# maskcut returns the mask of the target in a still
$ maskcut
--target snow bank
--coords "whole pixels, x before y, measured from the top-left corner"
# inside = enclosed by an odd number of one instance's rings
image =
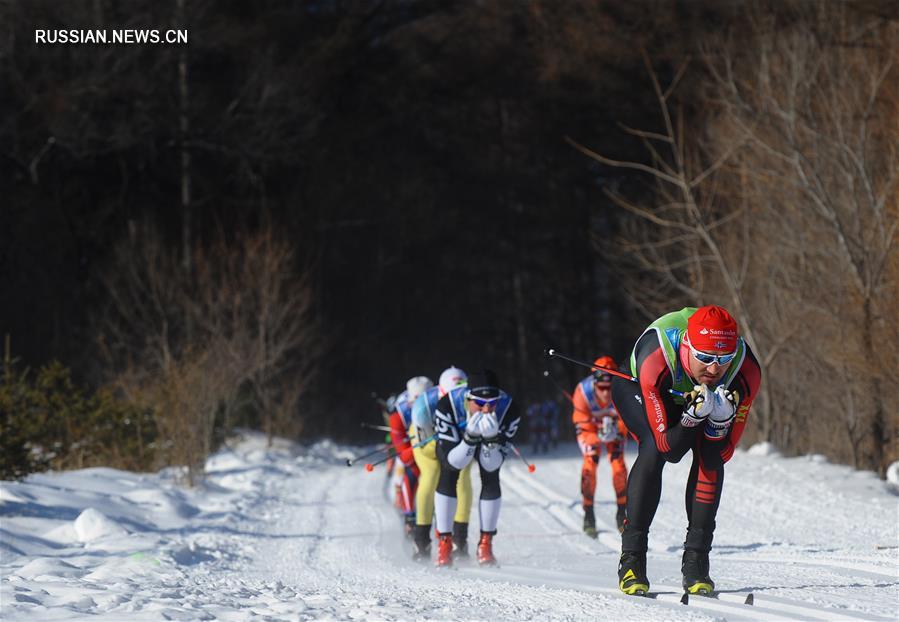
[[[746,452],[748,454],[754,456],[781,456],[780,452],[769,442],[760,442],[750,447]]]
[[[127,530],[122,527],[116,522],[108,518],[100,512],[93,508],[86,508],[78,517],[74,522],[74,531],[77,538],[80,542],[89,542],[103,538],[113,537],[128,534]]]
[[[899,492],[899,460],[889,465],[886,472],[886,478],[895,491]]]

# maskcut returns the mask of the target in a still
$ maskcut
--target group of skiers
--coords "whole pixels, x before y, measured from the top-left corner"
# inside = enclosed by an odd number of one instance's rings
[[[391,440],[396,457],[396,503],[404,517],[404,531],[413,541],[413,559],[423,561],[431,558],[431,526],[434,525],[438,542],[436,563],[439,567],[452,565],[453,558],[468,558],[468,528],[472,503],[471,470],[473,463],[478,465],[481,482],[481,492],[478,504],[480,531],[476,552],[478,563],[485,565],[496,564],[492,546],[501,507],[499,471],[518,428],[520,419],[511,396],[501,388],[496,373],[488,369],[467,375],[462,369],[451,366],[442,372],[436,386],[426,376],[416,376],[407,381],[406,388],[393,402],[388,418]]]
[[[617,505],[616,520],[623,541],[618,569],[619,587],[624,593],[644,595],[650,591],[645,565],[649,530],[660,499],[663,468],[667,462],[679,462],[689,450],[693,459],[686,490],[687,529],[682,560],[683,588],[691,594],[711,594],[715,584],[709,576],[709,557],[726,462],[733,456],[761,382],[760,368],[731,315],[719,306],[707,306],[668,313],[649,325],[634,345],[626,374],[609,355],[594,359],[592,373],[579,382],[569,397],[577,442],[583,456],[580,478],[585,534],[597,538],[594,505],[597,465],[604,447],[610,463]],[[397,504],[404,517],[404,530],[413,543],[413,559],[420,561],[431,560],[431,529],[434,524],[437,542],[436,566],[451,566],[454,558],[468,558],[468,525],[472,505],[471,468],[476,463],[482,483],[478,502],[480,531],[475,555],[482,566],[497,563],[492,547],[501,507],[500,469],[507,456],[518,451],[513,442],[521,420],[511,396],[501,388],[495,372],[486,369],[469,375],[451,366],[441,373],[437,386],[425,376],[412,377],[390,407],[389,422],[392,447],[396,457]],[[629,475],[624,459],[624,444],[628,435],[637,441],[638,453]]]

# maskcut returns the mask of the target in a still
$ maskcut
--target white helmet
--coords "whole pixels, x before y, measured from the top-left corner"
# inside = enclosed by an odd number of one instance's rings
[[[418,377],[413,377],[408,380],[406,385],[408,396],[408,400],[410,403],[415,401],[424,391],[434,386],[433,382],[428,378],[424,376],[416,376]]]
[[[450,366],[441,373],[439,380],[439,384],[441,395],[444,395],[457,387],[467,384],[468,380],[467,374],[462,370],[454,366]]]

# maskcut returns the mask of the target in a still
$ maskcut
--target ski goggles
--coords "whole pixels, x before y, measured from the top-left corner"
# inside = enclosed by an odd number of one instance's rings
[[[466,395],[466,399],[471,401],[480,408],[492,404],[496,404],[499,400],[501,396],[489,397],[479,397],[471,394],[469,391]]]
[[[595,382],[602,386],[604,388],[611,385],[612,376],[606,372],[601,370],[595,370],[592,375]]]
[[[695,349],[689,341],[688,339],[684,341],[688,347],[694,359],[705,366],[709,366],[715,363],[721,366],[728,364],[734,359],[737,353],[736,351],[728,354],[721,354],[717,355],[703,352]]]

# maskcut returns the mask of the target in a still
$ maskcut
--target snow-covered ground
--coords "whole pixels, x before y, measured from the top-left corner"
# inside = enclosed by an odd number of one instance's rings
[[[763,445],[737,453],[729,464],[711,561],[712,575],[722,592],[720,600],[693,597],[685,607],[678,602],[680,550],[685,528],[682,494],[690,459],[666,468],[663,496],[650,538],[649,575],[658,599],[623,596],[615,587],[619,544],[608,462],[601,460],[596,510],[601,534],[596,542],[582,535],[578,496],[580,460],[573,442],[546,456],[530,456],[538,468],[531,474],[515,457],[502,468],[503,507],[494,549],[501,567],[484,570],[466,562],[449,571],[413,563],[396,513],[386,498],[384,470],[368,473],[360,466],[346,468],[345,459],[362,450],[325,442],[306,448],[282,442],[267,451],[260,436],[249,435],[208,460],[209,480],[203,488],[185,491],[174,484],[170,473],[142,475],[101,468],[31,476],[21,483],[3,482],[0,491],[0,615],[3,620],[299,620],[322,619],[379,620],[896,620],[899,616],[899,495],[872,474],[830,464],[818,456],[784,459]],[[741,604],[750,590],[756,604]],[[472,539],[477,525],[476,508],[472,516]]]

